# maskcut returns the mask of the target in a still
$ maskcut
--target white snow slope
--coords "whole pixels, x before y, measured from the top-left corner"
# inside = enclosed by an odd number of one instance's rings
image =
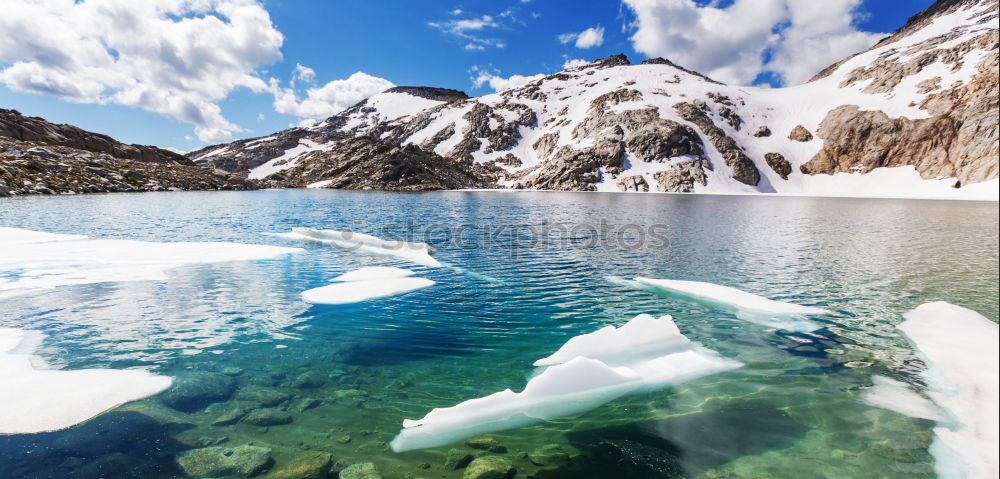
[[[466,154],[456,148],[476,139],[481,145],[470,153],[474,163],[483,164],[513,155],[518,161],[496,161],[499,186],[531,188],[530,179],[539,173],[538,165],[552,161],[559,148],[585,149],[594,145],[595,137],[573,134],[586,119],[594,99],[624,89],[640,91],[641,96],[611,105],[613,112],[656,108],[660,117],[696,129],[712,166],[704,184],[695,184],[693,193],[833,196],[947,198],[997,201],[1000,197],[1000,182],[996,178],[955,188],[956,178],[922,178],[914,166],[878,168],[866,173],[804,174],[799,169],[820,151],[824,142],[816,132],[829,111],[844,105],[857,105],[861,111],[882,111],[891,118],[924,119],[931,115],[919,105],[928,96],[969,83],[982,66],[998,56],[996,47],[973,48],[956,59],[945,54],[909,73],[888,92],[865,91],[874,80],[847,81],[857,69],[892,60],[902,63],[922,55],[933,54],[997,30],[996,21],[977,22],[996,9],[992,2],[971,0],[958,9],[940,14],[923,26],[848,59],[823,78],[786,89],[723,85],[671,64],[626,65],[599,61],[569,69],[520,87],[462,101],[441,102],[402,93],[381,93],[342,113],[297,134],[320,136],[335,126],[337,133],[372,134],[393,142],[416,145],[447,157],[463,158]],[[741,148],[754,163],[762,178],[755,186],[738,182],[721,154],[702,130],[680,116],[673,106],[681,103],[703,102],[712,121]],[[619,191],[618,180],[639,174],[653,193],[660,187],[655,175],[690,157],[686,155],[644,162],[628,150],[623,170],[612,178],[603,167],[592,190]],[[481,126],[468,121],[470,112],[488,105],[491,117],[486,128],[494,132],[505,126],[514,131],[511,143],[494,148]],[[764,161],[766,153],[779,153],[788,161],[792,171],[785,180]],[[791,141],[789,133],[800,124],[814,136],[810,141]],[[294,164],[292,156],[309,154],[303,142],[283,155],[281,160]],[[536,148],[536,141],[559,134],[552,150]],[[725,120],[726,109],[736,113],[743,122],[735,126]],[[535,123],[516,122],[528,109],[534,115]],[[754,136],[765,125],[771,132],[771,136]],[[201,157],[208,158],[219,150],[205,150]],[[261,167],[255,178],[272,169]]]

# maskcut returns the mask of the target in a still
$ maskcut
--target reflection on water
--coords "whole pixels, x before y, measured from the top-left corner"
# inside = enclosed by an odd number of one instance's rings
[[[934,423],[867,406],[860,398],[874,373],[919,385],[914,375],[922,366],[894,328],[904,312],[926,301],[943,300],[969,307],[997,321],[998,219],[996,203],[885,200],[548,193],[394,193],[279,190],[255,192],[133,194],[7,199],[0,201],[0,226],[148,241],[227,241],[305,247],[307,253],[253,262],[191,265],[170,271],[171,281],[79,285],[2,300],[0,326],[42,330],[48,338],[38,352],[50,363],[64,368],[150,366],[208,395],[191,410],[176,410],[157,397],[129,404],[75,428],[54,433],[0,437],[0,477],[182,477],[176,458],[184,450],[252,444],[272,450],[264,470],[276,478],[315,451],[331,453],[335,468],[372,461],[385,477],[463,477],[448,455],[487,454],[506,458],[522,477],[934,477],[928,448]],[[525,364],[551,353],[570,337],[642,314],[672,314],[684,335],[746,366],[658,392],[620,399],[583,415],[492,435],[507,452],[490,452],[461,444],[395,455],[385,447],[405,418],[422,418],[429,410],[525,383]],[[685,279],[726,284],[773,299],[833,310],[813,332],[789,332],[743,321],[734,315],[609,283],[607,275]],[[437,284],[400,296],[341,306],[306,305],[299,294],[351,269],[377,265],[406,267]],[[318,245],[300,245],[269,234],[295,227],[356,231],[432,244],[445,268],[428,268]]]

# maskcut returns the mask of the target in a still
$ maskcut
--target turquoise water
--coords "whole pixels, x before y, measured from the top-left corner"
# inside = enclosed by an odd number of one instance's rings
[[[745,364],[742,368],[687,382],[668,390],[620,399],[578,417],[494,434],[520,477],[830,477],[933,477],[933,459],[927,451],[934,423],[867,406],[859,397],[877,373],[919,386],[920,363],[894,327],[904,312],[927,301],[946,300],[998,320],[998,208],[996,203],[772,197],[480,192],[405,193],[277,190],[253,192],[154,193],[5,199],[0,202],[0,225],[34,230],[155,241],[228,241],[302,247],[306,252],[270,260],[187,266],[171,270],[171,280],[73,286],[0,300],[0,326],[40,330],[47,335],[38,355],[61,368],[149,366],[180,381],[206,372],[233,378],[239,388],[230,398],[184,410],[167,407],[158,396],[131,403],[64,432],[0,437],[0,477],[184,477],[173,460],[178,453],[208,444],[265,446],[272,449],[271,476],[308,451],[330,452],[339,467],[373,461],[384,477],[460,478],[464,472],[444,466],[450,448],[479,453],[463,444],[397,454],[386,448],[404,418],[418,419],[432,409],[524,384],[534,360],[548,355],[570,337],[643,314],[670,314],[686,336]],[[833,309],[815,333],[789,333],[742,321],[732,315],[609,283],[608,276],[686,279],[724,284],[780,300]],[[300,293],[344,272],[372,264],[406,267],[438,284],[403,295],[344,306],[312,306],[301,301]],[[300,226],[363,232],[382,237],[431,243],[445,268],[428,268],[268,235]],[[224,409],[261,390],[287,398],[276,407],[291,415],[292,423],[272,426],[211,425]],[[565,451],[569,460],[538,461],[526,456],[547,445]]]

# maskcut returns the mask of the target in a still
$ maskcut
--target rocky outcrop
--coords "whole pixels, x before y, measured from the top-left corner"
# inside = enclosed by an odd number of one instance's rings
[[[487,183],[471,172],[471,162],[459,162],[421,149],[415,145],[402,146],[368,137],[357,137],[340,143],[299,163],[295,167],[270,175],[267,179],[282,187],[302,187],[322,181],[328,182],[322,187],[341,189],[367,189],[411,191],[487,187]]]
[[[267,468],[272,461],[270,448],[248,445],[244,445],[233,448],[221,447],[210,447],[188,451],[177,456],[176,463],[185,474],[192,477],[216,477],[227,476],[250,477],[258,474]]]
[[[469,98],[467,94],[461,91],[457,90],[442,88],[419,86],[397,86],[387,90],[383,93],[403,93],[422,98],[439,101],[450,102],[462,101]]]
[[[712,170],[711,164],[706,160],[688,160],[680,161],[671,165],[669,169],[654,174],[654,179],[658,182],[657,190],[663,192],[688,193],[693,192],[696,184],[704,186],[707,184],[707,176],[704,170]]]
[[[802,125],[797,125],[789,132],[788,139],[799,142],[807,142],[813,140],[813,135]]]
[[[695,124],[709,139],[722,156],[732,172],[732,177],[738,181],[748,185],[755,186],[760,182],[760,174],[753,162],[737,144],[737,143],[715,124],[706,112],[707,107],[702,101],[677,103],[674,107],[677,112],[682,118]]]
[[[633,175],[618,180],[617,185],[619,190],[624,191],[644,192],[649,191],[649,186],[645,179],[642,175]]]
[[[37,146],[32,142],[21,142],[0,138],[0,197],[37,194],[59,194],[199,190],[239,190],[256,189],[258,184],[236,175],[195,166],[138,161],[116,158],[106,153],[100,153],[59,146]]]
[[[179,154],[163,149],[151,146],[123,144],[106,135],[90,132],[71,125],[51,123],[39,117],[26,117],[16,110],[0,109],[0,136],[19,141],[36,143],[40,145],[68,147],[77,150],[106,154],[114,158],[151,163],[194,165],[191,161]]]
[[[765,160],[768,165],[774,171],[783,179],[787,180],[792,171],[792,167],[788,161],[782,154],[773,152],[765,154]]]

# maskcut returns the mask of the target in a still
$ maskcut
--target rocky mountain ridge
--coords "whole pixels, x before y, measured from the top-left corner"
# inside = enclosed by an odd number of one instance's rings
[[[200,190],[241,190],[258,188],[258,184],[241,176],[197,166],[185,157],[170,151],[150,146],[123,144],[108,136],[86,131],[71,125],[57,125],[37,117],[25,117],[15,110],[0,109],[0,197],[36,194],[67,194],[113,192]]]
[[[340,143],[360,137],[406,150],[422,161],[461,166],[475,178],[474,187],[565,190],[815,194],[889,196],[997,197],[997,0],[941,0],[867,51],[830,66],[805,85],[771,89],[725,85],[660,58],[633,65],[622,54],[556,73],[516,88],[474,98],[428,88],[402,87],[384,92],[308,128],[294,128],[265,137],[209,147],[187,155],[196,162],[259,180],[289,169],[330,172],[330,179],[311,174],[304,180],[330,187],[345,184],[335,169],[302,166],[314,162],[329,162]],[[426,182],[425,188],[452,187],[440,182]],[[352,158],[376,165],[378,158]],[[282,185],[290,185],[281,175],[273,177]]]

